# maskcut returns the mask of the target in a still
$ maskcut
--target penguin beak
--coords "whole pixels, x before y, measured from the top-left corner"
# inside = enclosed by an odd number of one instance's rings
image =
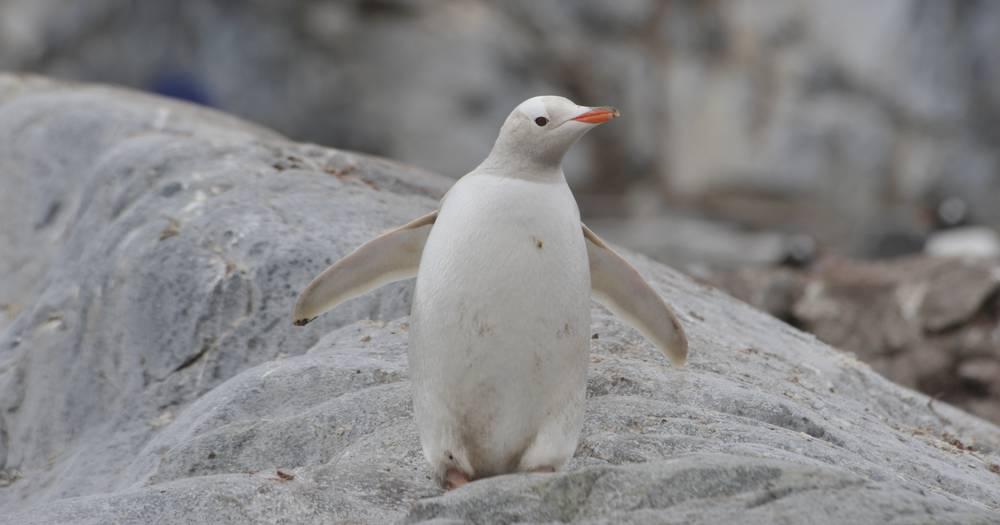
[[[609,121],[621,115],[616,108],[606,106],[604,107],[598,107],[590,108],[585,112],[573,118],[572,120],[592,124],[601,124]]]

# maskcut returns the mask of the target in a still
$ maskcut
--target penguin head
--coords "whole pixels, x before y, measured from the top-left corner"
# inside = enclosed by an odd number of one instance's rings
[[[508,117],[502,126],[491,156],[500,156],[514,164],[535,164],[545,166],[559,166],[564,155],[574,143],[588,131],[598,125],[618,117],[620,113],[613,107],[590,107],[578,105],[566,98],[558,96],[537,96],[522,102]]]

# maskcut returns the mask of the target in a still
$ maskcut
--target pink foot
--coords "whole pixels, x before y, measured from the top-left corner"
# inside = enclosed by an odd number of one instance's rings
[[[444,478],[444,488],[448,491],[456,489],[470,482],[471,481],[465,473],[457,469],[451,468],[446,471]]]

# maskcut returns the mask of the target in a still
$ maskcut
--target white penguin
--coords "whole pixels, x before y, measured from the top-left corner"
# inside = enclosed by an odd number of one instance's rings
[[[444,197],[440,209],[371,240],[315,278],[298,298],[293,322],[301,326],[341,302],[388,283],[417,275],[410,320],[409,368],[412,380],[414,415],[425,457],[448,490],[479,478],[513,472],[550,472],[560,469],[574,453],[582,426],[590,343],[591,295],[651,339],[677,366],[686,362],[687,338],[672,311],[634,268],[581,223],[578,208],[560,166],[564,154],[586,131],[619,115],[610,107],[580,107],[564,97],[539,96],[521,103],[505,121],[491,153],[477,168],[457,181]]]

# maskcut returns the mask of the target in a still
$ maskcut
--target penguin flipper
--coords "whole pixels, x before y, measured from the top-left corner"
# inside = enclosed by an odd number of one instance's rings
[[[302,326],[339,304],[383,285],[415,276],[417,271],[425,243],[438,214],[437,210],[372,239],[332,265],[312,280],[299,297],[293,310],[293,324]]]
[[[585,225],[581,225],[586,242],[591,276],[592,293],[595,299],[655,343],[674,365],[682,365],[686,362],[688,342],[685,333],[673,311],[643,278],[633,266],[609,247]]]

